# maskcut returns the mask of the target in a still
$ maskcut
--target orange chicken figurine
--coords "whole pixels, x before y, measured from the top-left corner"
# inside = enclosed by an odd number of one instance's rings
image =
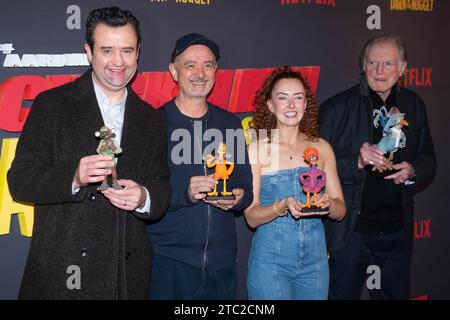
[[[220,194],[217,191],[217,182],[212,192],[207,193],[208,197],[205,199],[210,200],[217,200],[219,199],[234,200],[235,196],[231,192],[227,191],[227,181],[234,169],[234,163],[226,159],[231,157],[227,152],[227,147],[225,143],[221,142],[218,147],[217,152],[217,158],[210,154],[209,153],[206,159],[206,164],[208,168],[216,167],[213,178],[217,180],[223,180],[223,190]]]

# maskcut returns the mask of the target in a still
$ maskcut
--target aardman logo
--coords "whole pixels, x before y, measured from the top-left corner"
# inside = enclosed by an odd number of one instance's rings
[[[16,51],[15,50],[12,43],[5,43],[0,45],[0,51],[5,54],[5,58],[3,63],[3,67],[53,67],[76,66],[89,66],[89,62],[85,53],[56,54],[24,54],[21,56],[18,54],[12,54],[12,51]]]
[[[24,100],[32,102],[40,92],[65,84],[76,79],[79,75],[52,75],[45,77],[31,75],[11,77],[0,84],[0,130],[12,132],[21,132],[28,115],[30,109],[22,106]],[[209,98],[210,102],[233,113],[242,113],[255,111],[252,103],[257,89],[261,86],[263,81],[275,68],[265,68],[263,69],[251,69],[221,70],[217,71],[215,87]],[[169,72],[146,72],[138,74],[132,86],[136,93],[145,101],[158,108],[178,94],[178,89]],[[315,66],[309,67],[294,67],[294,69],[302,73],[307,79],[314,94],[317,87],[321,67]]]

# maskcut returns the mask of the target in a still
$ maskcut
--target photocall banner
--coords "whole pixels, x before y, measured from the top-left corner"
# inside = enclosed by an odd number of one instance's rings
[[[450,135],[448,128],[450,92],[448,85],[450,46],[444,35],[449,29],[450,0],[190,0],[76,1],[20,0],[3,2],[0,6],[0,299],[16,299],[19,289],[33,228],[33,205],[15,202],[10,196],[6,178],[7,171],[13,161],[17,142],[34,99],[41,92],[74,80],[90,67],[84,51],[84,26],[88,13],[95,8],[115,5],[132,11],[141,22],[142,38],[138,72],[132,86],[139,96],[157,108],[178,94],[178,88],[168,72],[170,57],[176,39],[187,33],[196,32],[204,34],[218,43],[222,51],[215,86],[208,100],[244,119],[253,112],[252,99],[263,80],[274,68],[287,65],[294,67],[306,76],[319,104],[327,98],[356,84],[361,74],[359,67],[359,55],[366,41],[373,36],[389,33],[397,34],[405,38],[409,54],[408,67],[399,84],[414,91],[426,102],[430,126],[438,159],[438,174],[430,186],[416,195],[413,266],[411,280],[411,299],[450,299],[450,233],[450,216],[447,202],[449,173],[450,150],[447,146]],[[252,233],[241,216],[237,219],[238,237],[239,299],[246,299],[246,272]]]

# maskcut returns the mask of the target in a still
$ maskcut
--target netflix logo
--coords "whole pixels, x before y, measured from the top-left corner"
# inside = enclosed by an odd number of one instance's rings
[[[432,68],[430,67],[424,67],[422,68],[410,68],[406,69],[403,77],[400,81],[400,85],[404,87],[432,87],[432,78],[431,80]]]
[[[414,239],[418,239],[431,238],[431,232],[430,227],[431,223],[431,219],[423,219],[425,220],[417,221],[414,224]]]

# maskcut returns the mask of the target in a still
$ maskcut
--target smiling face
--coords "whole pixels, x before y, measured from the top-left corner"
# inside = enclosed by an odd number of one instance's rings
[[[169,64],[169,69],[173,78],[178,84],[182,98],[199,98],[206,99],[214,84],[217,66],[214,54],[207,46],[201,45],[192,45],[176,58],[174,63]]]
[[[120,27],[111,27],[101,23],[95,27],[94,34],[94,47],[92,51],[88,44],[85,44],[86,53],[93,70],[94,77],[97,83],[110,98],[120,96],[126,86],[132,79],[137,69],[138,49],[138,42],[136,33],[134,29],[130,24]]]
[[[306,91],[301,81],[297,79],[290,78],[277,81],[272,90],[271,97],[267,102],[269,109],[277,118],[277,128],[281,125],[294,126],[298,125],[303,117],[307,102],[306,95]]]
[[[387,42],[382,42],[372,45],[368,52],[364,68],[366,78],[370,88],[374,91],[384,100],[389,96],[392,87],[396,85],[406,68],[407,63],[401,60],[399,50],[393,41],[389,41]]]

